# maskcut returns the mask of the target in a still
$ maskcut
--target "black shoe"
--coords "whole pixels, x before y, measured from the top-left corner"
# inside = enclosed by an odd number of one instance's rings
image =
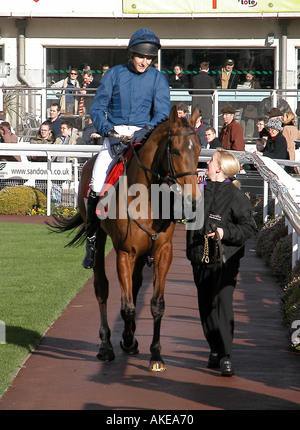
[[[229,357],[226,356],[221,359],[220,364],[221,372],[222,376],[230,376],[234,375],[234,371],[232,363]]]
[[[218,353],[216,353],[210,352],[208,361],[207,366],[207,368],[220,368],[220,359]]]
[[[96,246],[96,236],[90,237],[92,238],[87,237],[86,246],[86,253],[84,258],[82,264],[85,269],[89,269],[93,268],[95,264]]]

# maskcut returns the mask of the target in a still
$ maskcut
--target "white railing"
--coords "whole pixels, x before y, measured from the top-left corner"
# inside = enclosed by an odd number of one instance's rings
[[[217,131],[222,124],[221,111],[225,104],[233,104],[236,109],[236,119],[241,123],[245,130],[245,136],[246,140],[258,136],[256,130],[254,123],[262,114],[261,110],[264,105],[263,101],[270,98],[271,102],[267,105],[276,107],[278,103],[281,109],[285,110],[288,108],[281,108],[280,101],[282,98],[287,102],[290,109],[295,112],[298,106],[300,98],[300,90],[296,89],[245,89],[243,88],[226,90],[218,89],[187,89],[170,89],[170,96],[172,104],[183,102],[191,107],[198,103],[205,112],[208,108],[210,111],[209,117],[212,125]],[[28,142],[33,128],[37,129],[41,122],[49,117],[48,109],[51,103],[60,101],[56,95],[53,87],[36,87],[2,86],[0,89],[0,110],[3,110],[3,104],[7,104],[7,116],[6,120],[10,122],[19,137],[23,136]],[[86,118],[84,116],[64,114],[74,123],[75,127],[81,130],[85,123]],[[256,117],[250,120],[246,118],[247,105],[253,106],[257,113]],[[90,93],[80,96],[86,98],[92,98],[93,89],[89,89]]]
[[[268,211],[268,201],[269,187],[275,197],[277,207],[285,216],[293,238],[293,256],[292,263],[294,268],[295,263],[300,257],[300,184],[299,180],[286,173],[279,165],[297,165],[300,169],[300,162],[292,162],[288,160],[273,160],[266,157],[261,157],[246,151],[232,151],[237,157],[241,164],[254,164],[264,181],[264,211],[263,215],[265,221]],[[78,162],[78,158],[89,158],[100,151],[101,146],[95,145],[63,145],[19,143],[0,143],[0,156],[11,155],[18,155],[22,157],[33,156],[47,156],[47,216],[51,216],[51,192],[53,177],[51,171],[52,159],[59,156],[71,157],[73,165],[74,199],[74,206],[77,207],[77,194],[79,178]],[[202,149],[199,161],[204,162],[210,159],[215,150],[206,149]],[[15,166],[22,163],[15,162]],[[33,166],[37,163],[32,163]]]

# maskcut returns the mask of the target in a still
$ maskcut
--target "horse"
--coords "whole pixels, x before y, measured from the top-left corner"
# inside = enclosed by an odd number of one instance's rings
[[[153,293],[150,304],[153,321],[153,334],[150,351],[149,371],[160,372],[166,369],[161,353],[160,336],[161,323],[165,306],[164,293],[166,277],[172,261],[172,242],[176,221],[173,215],[163,218],[160,210],[158,216],[154,217],[151,211],[151,203],[150,189],[155,184],[164,184],[168,187],[175,186],[176,192],[182,195],[186,203],[194,208],[199,196],[199,190],[197,184],[197,169],[198,159],[201,149],[199,138],[195,131],[196,120],[199,116],[199,109],[195,108],[189,120],[178,117],[176,106],[172,107],[168,120],[157,126],[139,150],[132,147],[133,154],[130,162],[126,169],[127,188],[121,190],[119,185],[116,190],[116,217],[99,216],[99,227],[97,232],[95,265],[93,269],[95,294],[99,305],[100,315],[100,324],[99,335],[101,342],[97,358],[102,361],[114,361],[115,355],[110,339],[111,333],[107,318],[107,303],[109,291],[109,284],[105,270],[105,245],[108,234],[111,238],[117,259],[117,272],[121,290],[121,315],[125,326],[120,344],[123,351],[128,354],[138,353],[138,342],[135,337],[136,322],[135,317],[137,296],[143,281],[143,269],[146,264],[153,265]],[[77,230],[77,234],[66,247],[84,242],[85,234],[86,210],[84,198],[91,179],[92,171],[96,156],[89,159],[83,167],[78,191],[78,204],[79,212],[71,218],[56,218],[56,222],[52,226],[60,231]],[[131,186],[142,184],[147,193],[141,193],[142,205],[149,209],[148,215],[134,218],[128,209],[134,202],[134,197],[129,192]],[[126,216],[118,217],[119,206],[126,204]]]

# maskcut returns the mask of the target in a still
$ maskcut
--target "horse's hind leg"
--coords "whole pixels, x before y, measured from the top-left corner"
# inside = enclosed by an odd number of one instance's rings
[[[110,341],[111,333],[108,323],[107,314],[107,302],[109,289],[109,285],[105,270],[105,253],[106,233],[99,226],[99,231],[97,237],[97,247],[96,260],[94,270],[94,284],[95,294],[99,305],[100,313],[100,326],[99,335],[101,340],[101,344],[97,356],[98,359],[104,361],[113,361],[115,357],[112,345]]]
[[[154,289],[151,301],[151,311],[153,318],[154,325],[152,342],[150,348],[151,355],[149,367],[149,371],[158,372],[166,370],[161,354],[160,336],[161,322],[164,313],[165,305],[164,295],[165,281],[168,271],[172,261],[172,245],[170,241],[162,246],[162,248],[157,252],[155,256],[154,279]]]

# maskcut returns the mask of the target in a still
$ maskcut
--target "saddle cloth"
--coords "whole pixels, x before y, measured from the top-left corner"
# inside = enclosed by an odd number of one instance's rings
[[[124,166],[128,166],[131,160],[133,155],[133,151],[131,147],[128,147],[121,156],[115,157],[115,161],[113,165],[109,167],[107,176],[105,182],[104,186],[99,197],[99,200],[105,196],[109,189],[113,186],[117,187],[117,185],[119,178],[124,172]],[[85,201],[87,200],[89,195],[90,189],[90,183],[88,183],[85,192]],[[134,145],[135,149],[139,149],[141,147],[142,143],[135,143]]]

